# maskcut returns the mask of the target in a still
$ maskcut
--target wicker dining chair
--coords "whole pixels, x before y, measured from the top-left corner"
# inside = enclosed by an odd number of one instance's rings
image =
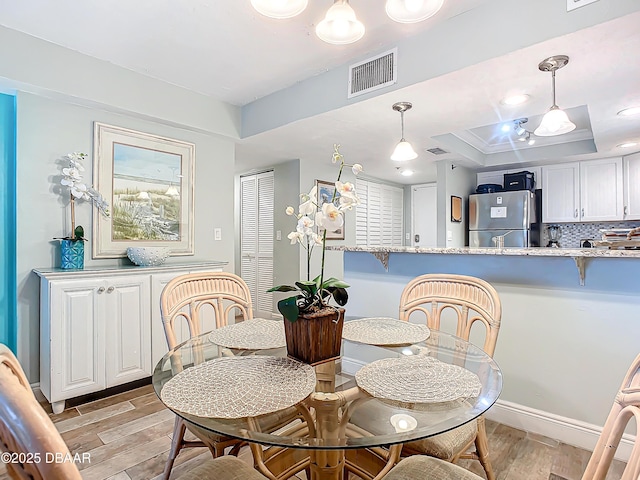
[[[625,429],[631,418],[635,418],[635,441],[629,458],[621,476],[619,480],[638,480],[640,476],[640,354],[632,363],[625,376],[606,421],[595,448],[580,480],[605,480]],[[383,480],[482,480],[482,478],[458,466],[439,459],[422,455],[414,455],[399,462]]]
[[[502,311],[500,299],[495,289],[485,281],[474,277],[449,274],[427,274],[415,278],[406,285],[401,296],[399,314],[400,320],[408,320],[412,314],[425,315],[428,328],[440,330],[442,317],[452,312],[456,322],[456,335],[469,342],[472,328],[477,322],[484,325],[485,331],[483,349],[488,355],[493,356],[499,331]],[[480,416],[477,421],[473,421],[444,433],[425,439],[408,443],[403,448],[402,455],[424,454],[454,463],[463,457],[479,460],[485,471],[488,480],[495,480],[489,457],[488,445],[484,417]],[[475,452],[467,451],[475,444]]]
[[[214,312],[216,329],[227,325],[230,315],[239,315],[245,320],[253,318],[253,309],[249,288],[242,278],[234,274],[225,272],[201,272],[179,276],[167,283],[162,292],[160,300],[163,325],[169,350],[175,348],[178,343],[176,332],[177,322],[181,319],[187,322],[191,338],[201,333],[201,321],[205,310]],[[162,475],[165,480],[169,478],[176,458],[182,448],[207,446],[215,458],[223,455],[226,448],[239,445],[239,441],[233,438],[212,434],[176,416],[171,449]],[[184,440],[187,429],[200,440],[192,441]]]
[[[14,455],[16,459],[25,458],[33,461],[4,462],[11,479],[54,480],[82,480],[81,472],[73,461],[53,461],[57,458],[62,459],[73,458],[67,446],[55,426],[34,395],[19,363],[11,351],[4,345],[0,343],[0,451]],[[175,480],[197,480],[205,478],[214,478],[218,480],[266,480],[266,478],[246,463],[233,456],[207,460]]]

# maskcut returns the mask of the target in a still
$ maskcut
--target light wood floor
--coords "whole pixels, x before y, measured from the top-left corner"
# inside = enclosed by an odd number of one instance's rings
[[[165,464],[170,446],[174,417],[158,400],[152,388],[148,385],[123,393],[67,409],[62,414],[50,416],[73,453],[89,453],[90,462],[79,463],[84,480],[147,480],[159,478]],[[493,422],[487,422],[492,464],[499,480],[579,480],[591,453],[545,437],[528,433]],[[178,456],[173,472],[172,479],[210,456],[207,449],[193,448],[184,450]],[[623,464],[617,461],[606,480],[616,480],[620,478]],[[461,465],[483,476],[482,470],[478,463],[464,460]],[[251,464],[250,452],[245,447],[239,456]],[[0,480],[8,479],[2,464],[0,464]]]

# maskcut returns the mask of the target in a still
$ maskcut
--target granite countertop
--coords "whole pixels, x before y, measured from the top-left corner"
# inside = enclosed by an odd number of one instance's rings
[[[488,255],[521,256],[563,257],[606,258],[640,258],[640,250],[627,250],[623,249],[613,250],[602,248],[596,248],[576,249],[535,247],[525,248],[486,248],[464,247],[429,248],[417,247],[373,247],[336,245],[326,247],[330,250],[357,252],[367,252],[377,254],[402,253],[433,254],[466,255]]]

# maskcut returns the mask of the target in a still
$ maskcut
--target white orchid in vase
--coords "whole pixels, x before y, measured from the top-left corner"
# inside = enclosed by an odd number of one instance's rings
[[[62,168],[62,178],[60,183],[69,189],[71,215],[71,236],[62,238],[65,240],[84,240],[84,230],[82,226],[75,226],[75,200],[87,200],[93,203],[103,215],[109,216],[109,205],[99,192],[83,183],[81,174],[84,170],[82,163],[88,154],[75,152],[68,154],[64,157],[65,163],[68,162],[68,166]]]
[[[339,151],[340,145],[334,145],[332,163],[341,163],[331,200],[319,203],[317,185],[309,193],[300,195],[302,202],[299,206],[297,215],[293,206],[287,206],[285,213],[290,216],[297,216],[297,229],[288,235],[292,245],[298,243],[306,250],[307,270],[307,280],[295,282],[295,286],[283,285],[271,288],[268,292],[298,292],[297,294],[279,301],[278,309],[287,320],[295,321],[301,313],[315,312],[328,306],[331,296],[339,306],[344,306],[349,298],[346,290],[349,286],[345,282],[333,277],[324,280],[324,273],[327,232],[335,232],[344,226],[344,213],[360,203],[355,191],[354,183],[341,181],[344,166],[350,167],[354,175],[358,175],[363,169],[360,164],[347,165],[344,161],[344,157]],[[322,245],[322,254],[320,274],[311,281],[310,275],[312,251],[318,245]],[[316,232],[316,226],[322,233]]]

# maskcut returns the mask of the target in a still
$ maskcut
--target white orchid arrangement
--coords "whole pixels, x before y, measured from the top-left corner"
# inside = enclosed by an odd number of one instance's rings
[[[109,205],[100,193],[93,188],[88,186],[82,182],[82,176],[81,172],[85,172],[82,162],[88,154],[75,152],[66,155],[63,159],[68,162],[68,166],[62,168],[62,178],[60,182],[64,187],[68,187],[69,191],[71,212],[71,224],[72,236],[63,238],[69,240],[84,240],[84,230],[82,226],[75,226],[75,200],[82,200],[91,201],[96,208],[105,216],[109,216]]]
[[[332,163],[341,163],[332,197],[329,202],[319,203],[317,185],[309,193],[300,195],[301,201],[297,215],[293,206],[288,206],[285,211],[286,215],[297,217],[296,230],[287,235],[292,245],[299,243],[306,250],[307,266],[307,280],[296,282],[295,286],[283,285],[271,288],[269,292],[285,292],[298,291],[296,295],[278,301],[278,309],[287,320],[295,321],[301,313],[313,312],[328,306],[328,301],[332,296],[338,305],[343,306],[347,303],[348,297],[346,290],[350,285],[333,277],[325,280],[324,273],[327,232],[335,232],[344,226],[344,212],[361,203],[355,192],[355,186],[350,182],[341,182],[344,167],[350,167],[354,175],[358,175],[364,168],[359,164],[348,165],[344,161],[344,157],[339,151],[340,145],[334,145]],[[315,247],[322,245],[322,254],[320,275],[311,280],[310,273],[311,255]],[[316,227],[320,228],[321,234],[317,233]]]

